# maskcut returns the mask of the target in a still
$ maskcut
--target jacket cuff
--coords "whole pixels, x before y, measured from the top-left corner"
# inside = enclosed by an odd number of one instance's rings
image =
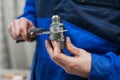
[[[109,77],[107,77],[111,75],[110,74],[113,68],[110,68],[113,66],[111,66],[109,58],[104,57],[104,56],[93,54],[91,54],[92,59],[91,68],[90,74],[88,80],[108,80]]]

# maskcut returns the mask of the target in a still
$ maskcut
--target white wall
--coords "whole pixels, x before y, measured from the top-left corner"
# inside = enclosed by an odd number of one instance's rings
[[[3,26],[2,28],[3,24],[3,19],[2,14],[3,6],[2,8],[3,4],[1,2],[3,1],[1,0],[0,1],[0,68],[5,68],[9,67],[9,63],[6,61],[8,61],[8,57],[6,56],[9,56],[5,53],[7,53],[6,50],[4,43],[4,39],[3,30]]]
[[[0,36],[1,37],[5,37],[3,38],[2,39],[5,39],[3,40],[0,39],[0,41],[2,41],[4,42],[2,45],[5,45],[5,47],[2,47],[7,51],[3,52],[2,53],[3,53],[7,55],[5,58],[7,59],[5,60],[10,60],[7,63],[8,67],[10,66],[12,68],[30,68],[32,59],[35,46],[35,42],[33,43],[28,43],[28,42],[16,44],[16,41],[11,38],[8,33],[7,28],[8,24],[15,18],[19,15],[22,14],[23,9],[25,1],[26,0],[0,0],[0,25],[1,23],[0,28],[1,31],[2,29],[3,32],[0,31],[0,33],[1,35],[1,32],[3,36],[0,35]],[[3,42],[0,42],[1,45],[1,43]],[[1,55],[1,52],[0,53]]]

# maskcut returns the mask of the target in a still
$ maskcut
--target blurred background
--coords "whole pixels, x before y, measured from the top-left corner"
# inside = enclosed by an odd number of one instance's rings
[[[25,3],[25,0],[0,0],[0,70],[12,69],[19,70],[23,69],[21,70],[27,70],[29,71],[30,69],[33,55],[35,46],[35,42],[29,43],[30,42],[19,43],[17,44],[15,40],[12,39],[8,33],[8,26],[12,20],[16,18],[18,16],[22,14]],[[0,72],[2,72],[1,70]]]

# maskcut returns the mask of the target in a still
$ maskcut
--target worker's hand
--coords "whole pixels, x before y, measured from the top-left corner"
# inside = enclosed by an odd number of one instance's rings
[[[73,57],[68,56],[61,52],[60,47],[56,41],[51,41],[52,45],[52,47],[49,41],[47,39],[46,42],[46,47],[49,54],[52,60],[64,69],[67,73],[76,75],[86,78],[88,78],[90,72],[91,66],[91,54],[84,50],[76,47],[72,44],[69,37],[67,37],[66,40],[66,47],[68,50],[69,51],[75,56]]]
[[[17,40],[21,40],[32,41],[31,37],[28,35],[28,33],[33,27],[34,29],[34,26],[30,21],[25,18],[19,18],[21,19],[16,19],[12,22],[11,23],[8,27],[8,30],[13,39]]]

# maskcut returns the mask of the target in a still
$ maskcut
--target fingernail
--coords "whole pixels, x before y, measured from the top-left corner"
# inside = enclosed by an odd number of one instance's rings
[[[70,41],[70,37],[65,38]]]
[[[69,37],[65,37],[68,39],[69,39]]]

